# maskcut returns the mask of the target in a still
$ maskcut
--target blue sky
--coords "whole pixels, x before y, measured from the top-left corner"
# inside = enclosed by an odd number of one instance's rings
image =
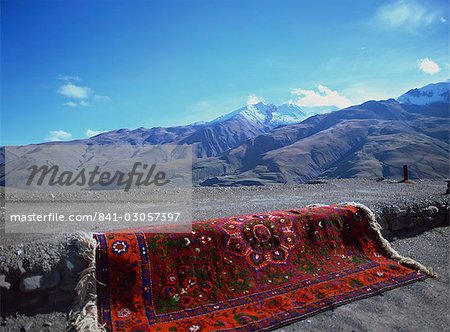
[[[449,6],[446,1],[390,1],[372,0],[350,1],[247,1],[243,0],[233,1],[23,1],[1,1],[1,94],[2,131],[0,144],[13,145],[41,142],[46,140],[82,138],[98,132],[112,129],[179,125],[213,118],[258,100],[279,104],[290,101],[302,105],[313,106],[334,105],[341,107],[371,99],[384,99],[397,96],[409,89],[449,78]]]

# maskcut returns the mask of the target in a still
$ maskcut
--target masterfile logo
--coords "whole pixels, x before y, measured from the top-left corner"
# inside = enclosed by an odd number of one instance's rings
[[[109,171],[101,171],[101,166],[95,166],[94,170],[88,171],[83,167],[78,172],[68,171],[61,171],[59,166],[55,165],[52,166],[44,165],[39,166],[35,165],[28,167],[30,174],[26,183],[29,187],[33,182],[39,185],[47,184],[49,186],[78,186],[83,187],[87,185],[91,187],[98,185],[106,187],[115,184],[118,188],[123,186],[126,193],[133,185],[140,187],[154,185],[159,187],[170,183],[166,173],[162,170],[156,172],[157,164],[150,165],[139,162],[135,162],[132,167],[131,171],[127,173],[117,170],[113,174]]]
[[[192,146],[181,145],[81,144],[72,142],[11,147],[5,147],[4,159],[0,161],[5,170],[0,181],[5,186],[5,229],[7,233],[36,232],[52,233],[57,232],[94,231],[98,229],[115,229],[173,224],[181,227],[169,229],[170,232],[187,232],[191,231],[192,199]]]

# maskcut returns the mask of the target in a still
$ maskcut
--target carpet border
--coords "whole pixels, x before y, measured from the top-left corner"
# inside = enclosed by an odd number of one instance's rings
[[[374,292],[354,298],[348,299],[338,303],[334,303],[326,307],[321,308],[317,310],[301,316],[297,317],[275,324],[270,325],[257,330],[259,331],[271,331],[294,323],[300,321],[307,319],[318,314],[347,304],[353,302],[365,299],[379,295],[387,291],[404,286],[412,284],[418,281],[424,281],[429,276],[423,275],[422,277],[414,279],[409,280],[399,284],[388,286]],[[221,331],[231,331],[229,330],[223,330]],[[219,330],[216,332],[220,332],[221,330]]]

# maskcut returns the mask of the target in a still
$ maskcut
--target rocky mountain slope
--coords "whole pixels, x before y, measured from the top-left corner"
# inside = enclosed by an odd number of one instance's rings
[[[239,145],[249,139],[265,133],[279,126],[288,124],[297,123],[307,117],[301,108],[292,104],[285,104],[277,106],[261,102],[243,107],[235,111],[203,124],[196,124],[173,127],[140,128],[133,130],[125,129],[115,130],[92,137],[88,141],[93,144],[187,144],[192,145],[195,156],[199,158],[217,156],[229,149]]]
[[[402,104],[392,99],[385,101],[371,101],[327,114],[313,116],[299,124],[282,127],[249,140],[243,144],[226,152],[220,157],[201,160],[194,165],[194,180],[203,185],[245,185],[275,183],[300,183],[319,177],[400,177],[403,163],[410,165],[410,177],[423,178],[448,177],[449,167],[448,161],[449,151],[449,103],[440,102],[424,105]]]

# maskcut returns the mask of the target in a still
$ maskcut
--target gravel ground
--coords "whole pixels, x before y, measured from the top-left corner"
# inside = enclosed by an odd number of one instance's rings
[[[285,331],[450,331],[449,324],[449,239],[450,227],[432,229],[414,237],[409,237],[393,241],[393,246],[401,253],[409,256],[428,266],[432,266],[441,276],[437,279],[430,279],[386,292],[381,296],[357,301],[311,317],[278,330]],[[328,204],[349,201],[355,201],[365,204],[378,213],[388,206],[412,207],[420,203],[422,205],[439,201],[448,202],[448,196],[442,196],[446,189],[446,183],[442,181],[424,180],[409,184],[402,184],[391,181],[359,180],[332,180],[325,183],[290,186],[218,188],[199,187],[193,188],[193,219],[200,219],[302,207],[309,204],[317,203]],[[18,259],[26,259],[32,268],[38,266],[43,270],[47,270],[58,261],[59,251],[65,238],[64,234],[55,235],[31,234],[0,234],[3,243],[0,252],[0,262],[2,267],[17,266]],[[0,331],[19,331],[24,328],[28,331],[62,331],[66,322],[66,312],[49,312],[44,312],[26,316],[20,314],[1,320]]]
[[[339,179],[317,184],[293,185],[257,187],[224,187],[216,188],[200,187],[194,188],[193,196],[194,208],[193,215],[195,219],[204,219],[208,218],[260,212],[303,207],[310,204],[330,204],[353,201],[365,204],[377,214],[385,207],[391,205],[408,206],[414,206],[418,203],[441,201],[449,201],[448,196],[442,196],[446,191],[446,185],[445,181],[429,180],[419,180],[412,183],[400,183],[386,180],[381,182],[363,179]]]

